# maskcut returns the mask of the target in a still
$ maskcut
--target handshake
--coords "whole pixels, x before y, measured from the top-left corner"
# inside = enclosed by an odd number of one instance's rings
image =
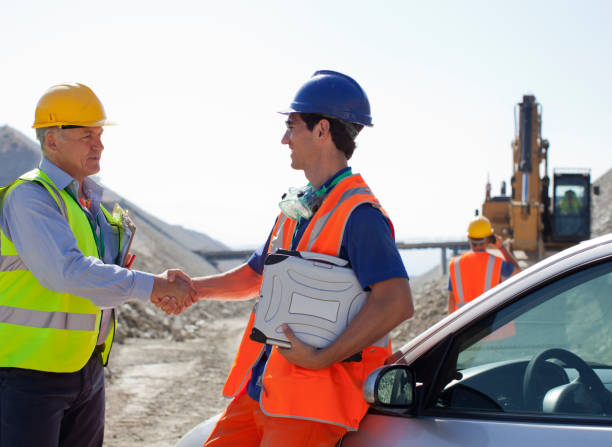
[[[172,314],[177,315],[197,301],[196,290],[190,277],[180,270],[168,270],[163,273],[155,276],[153,290],[151,296],[150,301],[167,314]]]

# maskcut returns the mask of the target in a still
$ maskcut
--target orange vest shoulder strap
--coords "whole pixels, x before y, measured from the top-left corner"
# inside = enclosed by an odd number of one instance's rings
[[[267,253],[273,253],[280,249],[290,249],[293,235],[296,225],[296,221],[290,219],[282,213],[280,213],[273,230],[269,245],[267,248]]]
[[[313,251],[338,257],[346,223],[352,211],[358,206],[365,203],[369,203],[378,208],[388,217],[371,191],[360,175],[356,174],[346,178],[339,182],[325,199],[306,229],[298,246],[299,251]]]
[[[450,281],[451,279],[451,286],[455,303],[455,307],[456,309],[461,307],[465,304],[465,300],[463,288],[463,284],[461,275],[460,264],[461,256],[452,257],[449,267]]]
[[[502,259],[489,253],[489,258],[487,262],[487,267],[485,279],[485,291],[486,291],[497,285],[501,282],[501,275]]]

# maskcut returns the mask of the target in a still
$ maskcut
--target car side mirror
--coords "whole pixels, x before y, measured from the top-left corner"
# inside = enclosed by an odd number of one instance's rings
[[[382,410],[401,409],[412,409],[415,402],[415,393],[416,383],[412,369],[405,365],[396,365],[383,366],[376,369],[367,377],[363,387],[364,398],[369,405]]]

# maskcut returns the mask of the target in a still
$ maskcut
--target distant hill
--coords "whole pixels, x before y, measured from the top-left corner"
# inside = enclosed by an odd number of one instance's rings
[[[612,233],[612,168],[596,180],[594,181],[594,185],[599,187],[599,195],[592,195],[591,212],[591,236],[594,237],[603,235],[608,233]]]
[[[40,145],[28,138],[18,131],[6,125],[0,127],[0,187],[10,183],[22,173],[27,171],[38,165],[41,159]]]
[[[137,228],[132,250],[136,255],[134,269],[153,272],[160,272],[168,268],[180,268],[190,275],[199,276],[218,272],[216,268],[192,250],[216,251],[221,250],[228,250],[227,246],[204,234],[175,225],[171,225],[148,213],[110,189],[106,188],[104,193],[103,202],[110,211],[116,202],[124,209],[128,210]]]

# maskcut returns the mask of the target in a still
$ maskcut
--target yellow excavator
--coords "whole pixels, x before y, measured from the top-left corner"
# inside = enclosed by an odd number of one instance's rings
[[[589,169],[554,169],[553,174],[552,198],[549,192],[548,159],[549,142],[541,136],[542,120],[542,108],[533,95],[524,95],[522,102],[515,106],[515,138],[512,142],[513,166],[511,181],[511,194],[506,196],[506,183],[502,183],[500,196],[491,197],[491,185],[487,183],[485,202],[482,207],[482,214],[490,220],[496,233],[505,239],[512,238],[512,250],[524,252],[529,259],[538,260],[576,243],[590,238],[590,209],[591,187]]]

